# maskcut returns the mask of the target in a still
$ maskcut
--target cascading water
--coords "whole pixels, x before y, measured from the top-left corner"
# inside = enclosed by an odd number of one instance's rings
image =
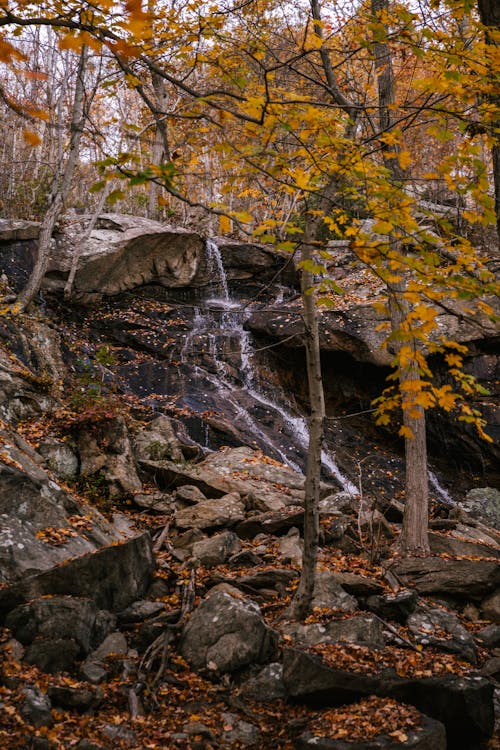
[[[209,298],[204,309],[195,310],[192,330],[186,337],[182,350],[182,361],[198,370],[203,369],[203,380],[219,392],[222,399],[230,406],[237,420],[263,449],[278,456],[285,463],[297,471],[301,471],[309,440],[309,433],[306,420],[294,412],[285,393],[275,385],[259,383],[250,333],[244,330],[244,323],[247,311],[241,302],[231,297],[219,246],[210,238],[206,243],[207,265],[212,288],[216,287],[218,296]],[[323,467],[327,474],[334,477],[343,490],[353,495],[359,494],[354,484],[342,474],[333,456],[325,451],[321,454]],[[281,426],[279,433],[268,428],[265,423],[277,421]],[[276,303],[283,297],[283,289],[278,287]],[[208,433],[205,428],[205,444],[208,444]],[[239,360],[235,368],[235,357]],[[228,362],[232,355],[233,363]]]

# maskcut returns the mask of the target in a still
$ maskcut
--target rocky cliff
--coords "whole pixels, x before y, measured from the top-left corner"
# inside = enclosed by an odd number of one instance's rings
[[[60,295],[81,225],[72,221],[59,227],[51,269],[37,305],[25,317],[0,320],[0,601],[2,668],[0,736],[7,748],[86,749],[156,747],[377,748],[475,748],[492,736],[500,641],[499,519],[495,453],[468,434],[453,433],[443,417],[430,424],[435,440],[430,558],[401,561],[390,555],[401,519],[402,459],[397,441],[374,427],[367,412],[387,373],[387,362],[369,302],[382,293],[345,252],[338,259],[347,292],[336,310],[324,312],[321,320],[329,419],[323,462],[320,563],[312,616],[304,623],[289,621],[286,609],[297,583],[302,557],[304,447],[307,433],[301,322],[294,267],[265,247],[229,242],[207,242],[196,234],[129,217],[103,216],[78,264],[76,302],[68,305]],[[25,280],[36,248],[37,226],[31,223],[0,224],[0,255],[6,296]],[[495,388],[497,330],[482,327],[481,336],[464,323],[459,334],[469,347],[468,367]],[[490,431],[497,430],[495,406],[490,407]],[[363,732],[350,720],[362,716]],[[461,325],[455,317],[442,325]]]

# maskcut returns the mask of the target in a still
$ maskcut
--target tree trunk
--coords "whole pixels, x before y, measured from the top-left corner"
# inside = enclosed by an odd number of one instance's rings
[[[290,608],[290,617],[303,620],[310,611],[314,588],[319,538],[319,513],[321,458],[325,410],[320,355],[318,316],[313,288],[313,276],[307,268],[307,262],[312,261],[314,251],[313,240],[316,228],[314,219],[311,219],[305,230],[302,248],[302,260],[306,265],[301,272],[301,288],[306,338],[305,336],[306,359],[310,405],[309,432],[305,487],[304,544],[302,571],[298,588]]]
[[[56,223],[60,217],[70,190],[72,178],[78,161],[81,136],[85,120],[85,90],[84,86],[86,65],[88,56],[88,49],[84,46],[81,51],[76,78],[70,129],[71,134],[68,155],[61,179],[56,176],[52,186],[51,202],[42,222],[38,244],[38,254],[36,262],[27,284],[12,307],[12,312],[17,313],[24,311],[39,291],[49,262],[51,249],[52,235]]]
[[[405,428],[405,506],[403,524],[399,542],[400,551],[404,554],[420,553],[425,554],[429,552],[428,531],[428,474],[426,440],[426,421],[424,408],[412,402],[410,383],[419,379],[418,363],[415,359],[407,366],[400,366],[400,390],[402,401],[403,424]],[[378,92],[379,116],[380,133],[384,133],[392,127],[395,100],[394,81],[391,52],[388,43],[375,41],[373,46],[374,50]],[[396,335],[396,355],[402,347],[397,338],[409,311],[409,305],[404,296],[406,283],[403,277],[400,282],[388,284],[391,325],[392,332]],[[387,146],[382,144],[384,163],[389,172],[391,181],[394,185],[400,185],[404,174],[397,158],[398,147],[391,146],[391,156],[387,152]],[[377,17],[388,10],[388,0],[372,0],[371,6],[373,15]],[[409,343],[417,354],[419,344],[415,338]],[[401,241],[391,238],[393,243]]]
[[[493,133],[492,157],[493,165],[493,174],[495,194],[495,206],[497,225],[498,242],[500,248],[500,95],[497,88],[495,93],[493,93],[488,97],[495,108],[495,117],[491,125]],[[499,47],[498,36],[498,32],[500,29],[500,6],[497,0],[478,0],[478,8],[482,24],[486,27],[486,44],[496,47]],[[492,86],[498,75],[498,70],[492,69],[490,71]]]
[[[157,74],[153,72],[151,75],[152,79],[152,84],[155,96],[155,106],[157,110],[155,114],[156,122],[156,127],[153,146],[152,161],[154,165],[160,164],[170,159],[170,152],[165,121],[162,119],[165,115],[168,100],[168,96],[164,80]],[[149,184],[148,207],[148,218],[158,220],[160,219],[160,212],[158,203],[161,187],[152,180]]]
[[[419,405],[412,403],[412,390],[405,387],[411,382],[420,379],[417,362],[413,360],[406,366],[400,368],[400,382],[402,402],[402,416],[406,434],[404,438],[405,450],[405,503],[402,529],[399,540],[399,549],[403,555],[428,554],[430,550],[428,538],[428,478],[425,410]],[[403,295],[406,284],[402,283],[391,285],[389,300],[392,331],[400,331],[410,308]],[[401,343],[396,343],[396,353],[401,347]],[[413,341],[413,345],[416,350],[417,343]]]

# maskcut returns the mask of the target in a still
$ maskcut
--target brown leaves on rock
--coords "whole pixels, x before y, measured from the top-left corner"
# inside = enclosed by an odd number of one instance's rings
[[[394,671],[399,677],[428,678],[449,674],[460,675],[468,675],[472,670],[471,665],[462,661],[450,654],[443,653],[430,649],[423,651],[411,651],[402,648],[387,646],[382,650],[373,650],[366,646],[344,643],[337,644],[319,644],[310,648],[309,651],[318,655],[329,666],[338,670],[375,675],[389,669]]]
[[[316,716],[307,728],[316,736],[327,737],[333,740],[344,740],[350,742],[361,741],[368,742],[382,735],[387,735],[397,742],[402,743],[408,741],[408,732],[417,730],[421,725],[421,714],[412,706],[399,703],[393,699],[371,696],[359,702],[343,707],[323,711]]]

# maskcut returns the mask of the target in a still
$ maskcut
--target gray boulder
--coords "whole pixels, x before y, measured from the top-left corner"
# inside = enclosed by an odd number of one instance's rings
[[[492,594],[484,599],[481,604],[481,608],[482,614],[484,618],[490,620],[495,623],[500,623],[500,590],[497,590]]]
[[[33,599],[47,595],[68,595],[92,599],[99,609],[114,611],[120,611],[145,594],[150,583],[155,564],[149,532],[120,543],[113,545],[89,554],[83,555],[37,575],[33,575],[0,590],[0,623],[7,614],[16,607],[26,603]]]
[[[358,609],[358,604],[355,598],[347,593],[338,582],[335,574],[326,570],[318,570],[313,593],[312,608],[319,608],[335,609],[347,612],[352,612]]]
[[[239,686],[239,694],[245,699],[254,700],[258,702],[266,702],[286,697],[286,692],[283,681],[283,667],[281,663],[277,662],[272,662],[259,669],[253,671]]]
[[[141,491],[142,485],[137,474],[136,467],[126,423],[122,415],[106,420],[101,420],[86,427],[80,428],[77,438],[77,443],[80,460],[80,474],[85,477],[99,476],[105,480],[111,498]]]
[[[179,461],[184,459],[181,444],[176,434],[171,420],[166,415],[161,415],[148,424],[148,426],[137,435],[134,442],[134,451],[137,458],[141,459],[157,461],[165,460]]]
[[[290,623],[282,628],[283,633],[293,638],[296,642],[308,647],[322,643],[331,644],[339,642],[345,642],[365,645],[375,648],[382,648],[384,644],[381,622],[371,615],[361,615],[341,620],[332,620],[326,623],[312,623],[308,624],[296,623]]]
[[[218,499],[208,500],[200,502],[195,505],[179,510],[175,515],[175,522],[177,527],[187,529],[191,528],[202,529],[207,529],[225,526],[230,526],[235,524],[239,521],[243,520],[245,513],[245,507],[238,493],[230,493]]]
[[[41,692],[37,686],[25,687],[23,691],[24,697],[21,707],[21,714],[27,723],[37,728],[45,726],[51,726],[53,722],[50,700],[46,694]]]
[[[210,538],[204,539],[194,543],[192,547],[192,553],[193,557],[206,567],[213,567],[224,563],[233,555],[237,553],[241,550],[241,543],[235,533],[230,531],[225,531]]]
[[[459,505],[473,518],[488,526],[490,526],[500,531],[500,490],[490,487],[476,488],[471,490],[467,493],[464,501]]]
[[[235,598],[225,593],[219,592],[206,598],[194,612],[183,631],[180,644],[180,652],[194,669],[207,669],[224,673],[233,672],[250,664],[264,663],[271,660],[275,654],[277,635],[264,622],[260,609],[254,602]]]
[[[2,448],[5,458],[0,461],[0,583],[9,583],[50,568],[65,561],[99,549],[103,546],[119,541],[121,537],[103,516],[90,506],[74,499],[42,469],[43,458],[33,451],[21,450],[16,446],[14,434],[4,430],[1,436],[4,440]]]
[[[98,618],[98,610],[95,604],[91,599],[66,596],[53,596],[33,600],[12,610],[6,617],[5,622],[6,627],[10,628],[16,639],[25,645],[31,644],[35,639],[42,640],[73,639],[79,646],[82,654],[87,654],[96,640],[103,637],[102,618]],[[108,618],[108,628],[113,626],[112,618]]]
[[[469,600],[479,600],[491,593],[500,585],[500,567],[497,561],[486,560],[448,559],[436,557],[410,558],[400,560],[393,566],[392,570],[405,584],[423,594],[441,594]]]
[[[195,278],[204,254],[204,243],[199,234],[186,229],[170,227],[158,222],[139,217],[116,214],[102,214],[99,219],[80,256],[74,286],[76,294],[91,299],[97,295],[112,295],[148,283],[155,282],[167,287],[182,287],[196,282]],[[53,254],[45,281],[46,286],[52,289],[63,290],[70,269],[72,257],[81,237],[86,218],[66,223],[57,238],[57,251]]]
[[[477,648],[471,635],[461,624],[458,618],[451,613],[441,609],[424,609],[420,608],[408,617],[407,624],[410,631],[414,636],[417,643],[436,647],[444,651],[458,654],[461,658],[476,664],[477,654]]]
[[[78,474],[79,464],[78,458],[74,450],[68,444],[57,439],[49,436],[39,443],[38,451],[42,457],[46,460],[47,466],[58,478],[65,479],[75,478]]]

